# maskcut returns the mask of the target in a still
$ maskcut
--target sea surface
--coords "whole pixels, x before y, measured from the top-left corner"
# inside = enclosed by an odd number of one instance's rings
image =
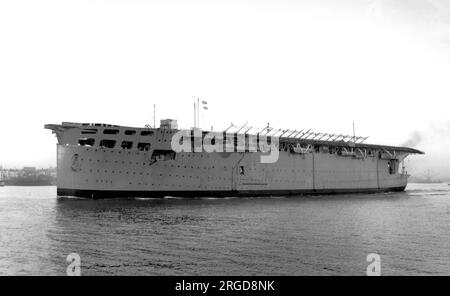
[[[450,275],[450,186],[446,184],[410,184],[405,192],[398,193],[258,198],[144,199],[100,200],[56,199],[56,187],[0,187],[0,275],[65,275],[68,264],[66,260],[69,253],[77,253],[81,257],[81,275],[366,275],[367,255],[374,252],[380,256],[381,275]]]

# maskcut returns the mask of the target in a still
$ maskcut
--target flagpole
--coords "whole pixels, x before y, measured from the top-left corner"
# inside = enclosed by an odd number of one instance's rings
[[[194,128],[196,128],[196,107],[195,98],[194,101]]]
[[[200,113],[199,109],[200,111],[199,106],[199,98],[197,98],[197,114],[198,118],[197,120],[198,128],[200,128]]]
[[[355,128],[355,124],[353,121],[353,139],[354,143],[356,143]]]

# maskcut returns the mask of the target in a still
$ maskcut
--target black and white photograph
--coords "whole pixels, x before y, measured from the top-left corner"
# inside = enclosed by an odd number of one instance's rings
[[[226,0],[41,0],[0,1],[0,276],[139,276],[174,279],[165,291],[182,295],[236,292],[281,293],[279,278],[297,276],[450,276],[450,0]]]

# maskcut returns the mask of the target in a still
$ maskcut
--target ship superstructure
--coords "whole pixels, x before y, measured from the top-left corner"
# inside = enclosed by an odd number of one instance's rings
[[[402,163],[409,154],[424,154],[413,148],[365,144],[366,137],[314,133],[309,130],[296,131],[267,128],[255,131],[245,127],[216,132],[214,141],[224,141],[224,146],[234,148],[223,152],[209,152],[201,147],[209,133],[194,129],[182,131],[185,138],[191,136],[192,151],[175,151],[172,139],[181,133],[174,120],[164,120],[159,128],[140,128],[103,124],[74,123],[50,124],[45,126],[57,135],[57,191],[59,196],[73,196],[93,198],[178,196],[182,197],[223,196],[254,196],[396,191],[404,190],[407,184],[408,175]],[[261,162],[261,156],[268,153],[258,148],[263,136],[270,142],[277,138],[277,160],[270,163]]]

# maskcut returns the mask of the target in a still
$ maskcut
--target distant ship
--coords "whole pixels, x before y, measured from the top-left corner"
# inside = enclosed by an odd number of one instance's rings
[[[302,130],[276,130],[268,127],[251,135],[247,128],[232,132],[228,130],[216,133],[215,143],[222,143],[233,150],[225,152],[206,152],[201,146],[209,133],[202,131],[198,137],[198,129],[179,130],[175,120],[162,120],[159,128],[141,128],[104,124],[75,123],[47,124],[45,128],[52,130],[57,136],[57,196],[73,196],[91,198],[140,197],[162,197],[166,196],[189,197],[259,196],[278,195],[323,194],[392,191],[403,191],[407,184],[409,175],[401,164],[409,154],[423,154],[423,152],[412,148],[377,145],[362,143],[368,138],[340,135],[333,135]],[[257,147],[267,135],[267,143],[279,139],[275,147],[279,153],[277,161],[272,163],[261,163],[260,158],[266,153]],[[192,138],[193,152],[178,152],[174,150],[172,140],[180,132]],[[244,138],[244,143],[239,144],[238,139]],[[231,142],[224,139],[227,135]]]

